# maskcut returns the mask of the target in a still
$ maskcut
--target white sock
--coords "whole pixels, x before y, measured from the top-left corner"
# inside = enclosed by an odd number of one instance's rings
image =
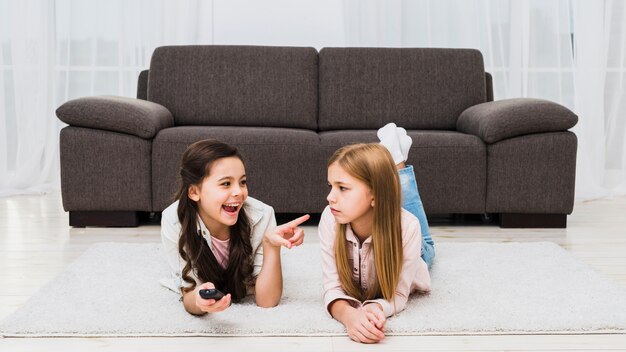
[[[412,139],[407,133],[405,129],[401,127],[397,127],[396,130],[398,137],[401,151],[404,161],[408,161],[408,156],[412,143]]]
[[[405,160],[403,156],[398,135],[396,131],[396,127],[395,123],[389,123],[378,130],[377,135],[380,141],[380,144],[386,147],[390,153],[395,163],[397,164]]]

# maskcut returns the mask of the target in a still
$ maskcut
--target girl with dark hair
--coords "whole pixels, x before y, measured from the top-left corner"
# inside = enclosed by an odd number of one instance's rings
[[[282,275],[280,255],[280,247],[292,248],[303,243],[304,230],[297,227],[310,217],[306,215],[277,227],[273,209],[260,201],[248,196],[245,170],[242,157],[234,147],[215,140],[203,140],[190,145],[183,154],[180,172],[181,180],[175,202],[162,212],[161,235],[165,254],[172,271],[172,277],[161,281],[163,285],[181,294],[184,307],[189,313],[198,315],[223,311],[249,294],[254,294],[257,306],[272,307],[278,305],[282,292]],[[198,292],[203,289],[216,289],[226,294],[220,299],[203,299]]]

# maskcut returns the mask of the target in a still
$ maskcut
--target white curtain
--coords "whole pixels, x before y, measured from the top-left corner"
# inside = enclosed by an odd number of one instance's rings
[[[69,99],[100,94],[135,96],[137,74],[148,67],[152,51],[159,45],[195,44],[231,44],[312,46],[318,49],[328,46],[456,47],[478,48],[483,54],[487,70],[494,76],[495,98],[536,97],[560,102],[579,114],[579,124],[573,129],[579,139],[576,195],[580,200],[615,194],[626,194],[626,93],[624,89],[626,74],[626,1],[618,0],[322,0],[313,1],[269,0],[261,2],[250,0],[0,0],[0,195],[40,192],[59,188],[58,135],[63,125],[54,114],[55,108]]]
[[[53,3],[33,1],[4,1],[0,3],[1,23],[1,34],[0,57],[2,61],[0,93],[0,142],[3,146],[0,150],[0,194],[7,192],[7,189],[23,189],[33,191],[48,190],[58,177],[58,149],[57,145],[58,125],[54,116],[54,44],[51,39],[54,35],[54,18],[51,14],[54,9]],[[12,33],[19,33],[19,40],[10,40]]]
[[[535,97],[559,102],[578,114],[579,122],[573,130],[578,136],[576,199],[586,199],[626,194],[626,92],[624,88],[626,76],[626,0],[391,0],[344,0],[346,45],[354,46],[427,47],[458,47],[479,49],[483,54],[487,71],[493,74],[495,99],[522,97]]]
[[[138,73],[149,66],[150,55],[156,46],[163,45],[212,43],[212,1],[203,1],[93,0],[0,0],[0,58],[2,63],[0,93],[0,195],[39,193],[60,188],[58,135],[64,125],[55,117],[55,109],[65,101],[79,97],[105,94],[135,96]]]
[[[605,38],[604,42],[606,53],[606,65],[602,65],[606,73],[604,88],[605,128],[601,133],[605,132],[606,158],[606,173],[603,179],[603,184],[618,194],[626,194],[626,1],[620,0],[608,1],[604,13],[605,23],[604,28]]]

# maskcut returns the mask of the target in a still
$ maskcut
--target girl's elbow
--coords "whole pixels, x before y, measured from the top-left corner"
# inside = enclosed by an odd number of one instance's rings
[[[258,307],[265,308],[272,308],[278,306],[279,302],[280,302],[280,298],[276,299],[258,299],[257,297],[256,303]]]

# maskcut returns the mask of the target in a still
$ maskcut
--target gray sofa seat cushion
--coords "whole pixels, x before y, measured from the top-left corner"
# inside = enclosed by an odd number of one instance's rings
[[[578,119],[577,115],[567,108],[561,105],[545,100],[529,98],[518,98],[502,100],[480,104],[469,108],[462,113],[457,122],[458,131],[478,136],[487,143],[494,143],[504,139],[527,134],[568,130],[577,124]]]
[[[161,129],[173,126],[173,119],[171,113],[164,107],[155,103],[131,98],[111,96],[97,96],[80,98],[68,101],[59,107],[56,111],[58,118],[69,125],[124,133],[134,135],[146,139],[152,139]]]
[[[296,47],[224,46],[167,46],[157,48],[152,55],[149,73],[147,98],[168,108],[173,114],[176,125],[249,126],[257,126],[303,128],[315,130],[317,126],[318,74],[318,61],[317,52],[314,48]]]
[[[478,50],[469,49],[410,48],[323,48],[319,54],[320,105],[319,126],[320,131],[347,129],[377,129],[389,122],[393,122],[408,129],[454,130],[458,116],[467,108],[486,101],[486,82],[482,55]]]
[[[320,156],[319,137],[316,132],[304,129],[258,127],[211,126],[180,126],[163,130],[154,138],[152,153],[152,168],[153,186],[153,207],[155,211],[161,211],[170,204],[177,187],[181,157],[187,146],[202,139],[213,138],[234,146],[238,149],[244,159],[250,195],[274,207],[276,212],[290,212],[296,210],[304,212],[319,212],[323,209],[326,189],[324,160]]]

